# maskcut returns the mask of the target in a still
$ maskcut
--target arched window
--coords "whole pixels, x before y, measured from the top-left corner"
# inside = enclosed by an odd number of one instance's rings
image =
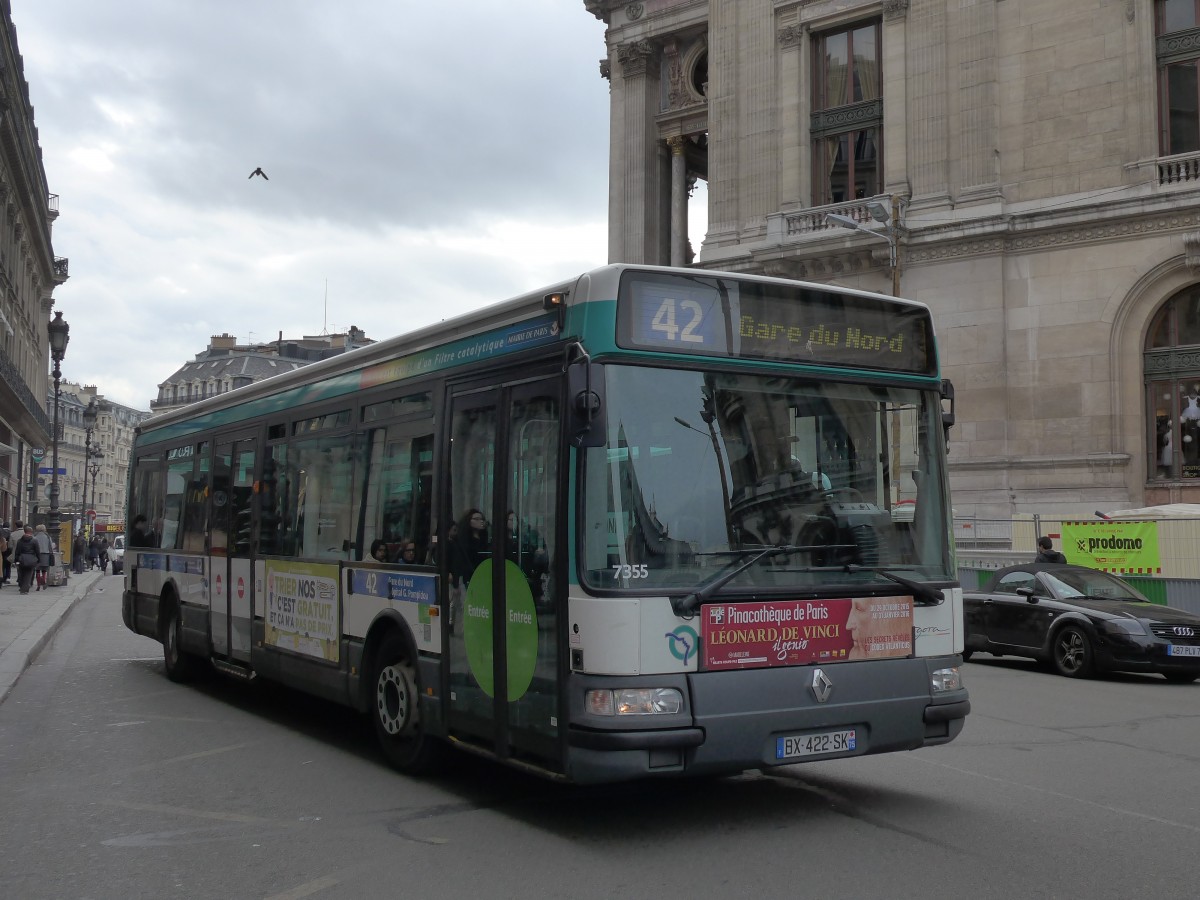
[[[1147,471],[1149,480],[1187,480],[1200,478],[1200,284],[1183,290],[1169,299],[1151,321],[1143,356],[1143,366],[1147,391],[1149,461]]]

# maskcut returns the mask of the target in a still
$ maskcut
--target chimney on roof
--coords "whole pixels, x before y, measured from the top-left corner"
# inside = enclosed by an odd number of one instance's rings
[[[209,350],[231,350],[235,348],[237,344],[236,337],[227,334],[213,335],[210,341]]]

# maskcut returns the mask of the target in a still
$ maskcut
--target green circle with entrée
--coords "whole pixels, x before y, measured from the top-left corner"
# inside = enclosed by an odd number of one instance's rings
[[[538,634],[536,610],[529,584],[518,566],[511,561],[505,560],[505,591],[507,603],[506,648],[508,666],[507,693],[509,701],[515,701],[525,694],[531,684],[537,660]],[[487,696],[494,696],[494,661],[492,647],[492,563],[486,560],[478,566],[470,580],[465,599],[464,636],[469,669]]]

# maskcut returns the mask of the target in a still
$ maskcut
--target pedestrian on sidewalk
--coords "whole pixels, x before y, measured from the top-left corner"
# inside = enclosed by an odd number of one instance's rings
[[[5,521],[0,524],[0,535],[6,544],[2,556],[3,562],[2,577],[0,577],[0,584],[9,583],[11,573],[13,546],[20,536],[21,530],[18,526],[15,531],[9,529],[9,524]]]
[[[35,530],[34,537],[38,547],[39,560],[35,572],[37,590],[44,590],[47,586],[47,571],[53,560],[54,546],[44,524],[38,524]]]
[[[22,536],[18,539],[14,548],[13,555],[18,571],[18,583],[21,594],[29,594],[31,586],[39,559],[39,549],[32,527],[25,526]]]
[[[72,563],[73,571],[77,574],[82,574],[84,571],[85,560],[87,553],[87,542],[82,532],[78,532],[75,536],[72,543]]]

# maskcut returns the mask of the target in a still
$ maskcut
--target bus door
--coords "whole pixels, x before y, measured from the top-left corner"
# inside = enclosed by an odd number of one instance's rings
[[[213,463],[213,480],[210,551],[210,598],[212,614],[212,638],[214,655],[250,662],[251,633],[253,604],[253,577],[251,555],[253,522],[252,517],[257,442],[252,438],[221,438],[216,442]]]
[[[494,750],[502,758],[517,757],[548,768],[561,769],[557,632],[560,599],[551,573],[556,547],[559,510],[561,438],[559,378],[548,378],[481,392],[461,393],[452,398],[449,509],[442,509],[440,532],[444,541],[446,608],[450,617],[448,719],[451,733]]]

